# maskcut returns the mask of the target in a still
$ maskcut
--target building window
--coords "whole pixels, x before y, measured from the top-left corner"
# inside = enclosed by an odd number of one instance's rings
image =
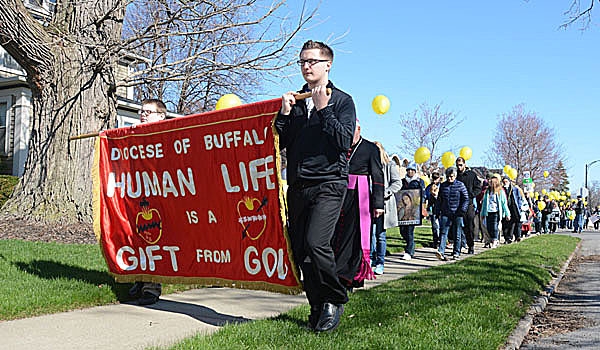
[[[8,130],[7,125],[7,111],[8,113],[7,103],[3,102],[0,102],[0,155],[6,156],[7,154],[6,149],[7,147],[6,142],[8,138],[7,131]]]

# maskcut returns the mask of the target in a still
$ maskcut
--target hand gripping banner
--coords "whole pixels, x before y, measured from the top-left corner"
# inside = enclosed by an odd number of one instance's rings
[[[94,228],[111,274],[120,282],[146,281],[228,286],[238,288],[266,290],[292,294],[302,292],[297,272],[293,262],[284,219],[283,193],[278,173],[280,162],[272,122],[281,105],[280,98],[227,109],[152,123],[104,131],[97,137],[94,167]]]

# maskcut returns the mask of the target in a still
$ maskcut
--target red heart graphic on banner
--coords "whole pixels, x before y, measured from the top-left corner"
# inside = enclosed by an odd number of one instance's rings
[[[255,240],[259,238],[265,230],[266,226],[266,215],[263,208],[266,203],[266,199],[263,200],[264,204],[257,198],[246,197],[239,201],[237,205],[238,217],[238,221],[242,226],[244,230],[243,235],[248,237],[252,240]]]
[[[139,236],[145,241],[149,244],[154,244],[159,241],[162,235],[162,221],[161,216],[158,210],[153,208],[149,208],[149,203],[144,199],[140,204],[142,210],[137,214],[136,219],[136,231]]]

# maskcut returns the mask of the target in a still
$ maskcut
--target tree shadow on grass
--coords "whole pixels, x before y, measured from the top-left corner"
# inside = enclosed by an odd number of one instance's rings
[[[12,262],[16,267],[22,271],[42,278],[50,280],[60,278],[69,279],[79,281],[97,286],[102,285],[109,286],[120,303],[131,299],[128,294],[128,290],[132,284],[119,283],[115,282],[114,278],[104,271],[93,270],[65,264],[53,261],[43,260],[34,260],[30,262]]]

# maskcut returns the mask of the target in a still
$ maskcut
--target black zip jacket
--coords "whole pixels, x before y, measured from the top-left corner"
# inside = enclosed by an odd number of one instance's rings
[[[330,81],[326,87],[332,88],[332,94],[328,106],[319,111],[314,110],[309,120],[308,111],[304,100],[297,101],[288,116],[279,113],[275,121],[275,127],[279,135],[279,143],[281,149],[287,148],[287,182],[291,186],[297,183],[312,183],[347,179],[348,173],[348,152],[351,146],[356,123],[356,117],[355,106],[351,96],[335,87]],[[308,85],[304,85],[303,91],[308,89]]]

